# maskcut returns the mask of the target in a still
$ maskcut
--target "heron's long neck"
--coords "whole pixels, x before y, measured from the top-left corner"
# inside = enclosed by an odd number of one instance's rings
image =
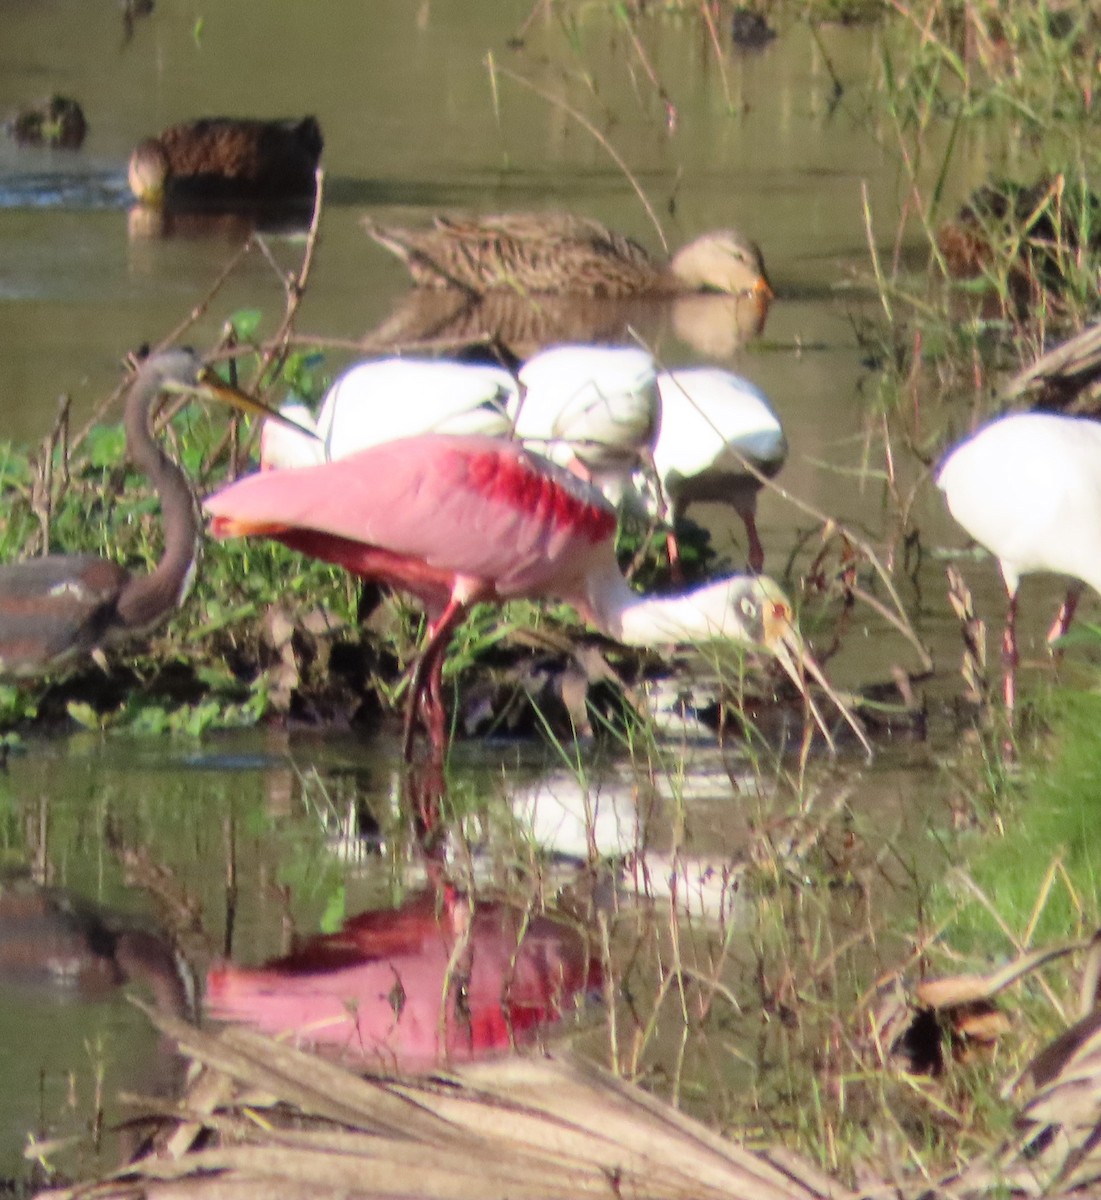
[[[169,459],[154,440],[150,428],[151,415],[160,394],[160,376],[135,381],[126,405],[124,420],[128,453],[132,462],[143,472],[157,493],[161,505],[164,545],[162,557],[153,572],[131,578],[120,595],[116,606],[125,628],[141,628],[156,621],[178,605],[187,587],[196,557],[199,529],[193,496],[187,480],[181,469]]]
[[[714,623],[700,610],[697,592],[661,597],[639,595],[633,590],[618,570],[604,570],[598,577],[590,577],[588,589],[589,610],[585,615],[604,633],[627,645],[645,645],[681,643],[707,639],[715,634]]]

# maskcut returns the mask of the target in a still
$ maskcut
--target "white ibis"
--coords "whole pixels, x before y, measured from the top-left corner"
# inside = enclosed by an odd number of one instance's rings
[[[1041,413],[1019,413],[993,421],[953,450],[941,466],[937,479],[951,513],[964,529],[998,559],[1009,598],[1003,641],[1004,693],[1007,710],[1013,711],[1018,653],[1016,630],[1017,600],[1021,576],[1045,571],[1071,577],[1072,582],[1048,636],[1051,642],[1067,632],[1084,584],[1101,593],[1101,425],[1088,419]]]
[[[517,435],[538,451],[615,492],[652,445],[660,417],[654,362],[648,353],[638,348],[571,345],[546,350],[526,361],[517,378],[498,366],[443,359],[389,358],[360,362],[338,377],[324,397],[316,422],[317,442],[275,424],[265,424],[261,444],[262,468],[300,467],[344,458],[368,447],[399,438],[427,433]],[[301,424],[309,424],[308,412],[302,405],[283,410]]]
[[[633,470],[652,449],[662,420],[655,361],[647,351],[633,347],[566,345],[544,350],[525,361],[518,374],[522,390],[514,404],[515,434],[531,448],[596,483],[615,503]]]
[[[657,378],[662,408],[661,430],[653,450],[653,461],[663,493],[670,503],[673,528],[692,502],[719,501],[731,505],[740,517],[747,531],[749,567],[756,572],[763,568],[764,554],[756,526],[756,507],[763,476],[770,479],[782,468],[788,448],[782,425],[764,393],[751,382],[728,371],[708,366],[660,372]]]

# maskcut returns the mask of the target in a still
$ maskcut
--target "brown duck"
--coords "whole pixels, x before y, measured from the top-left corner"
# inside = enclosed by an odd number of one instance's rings
[[[128,177],[132,193],[143,203],[157,205],[167,201],[276,203],[312,198],[315,187],[315,174],[324,144],[318,120],[311,116],[299,119],[275,120],[216,117],[181,123],[167,129],[158,137],[141,141],[130,158]]]
[[[1068,285],[1066,266],[1088,253],[1096,253],[1101,242],[1096,232],[1101,211],[1101,201],[1081,178],[1070,178],[1059,175],[1041,177],[1035,184],[1027,185],[1006,181],[982,186],[973,193],[954,218],[944,222],[936,232],[936,244],[948,275],[957,279],[995,279],[1002,273],[1018,317],[1026,317],[1042,296],[1049,304],[1064,307]]]
[[[595,296],[672,295],[703,291],[752,296],[765,308],[773,297],[759,248],[736,231],[726,230],[704,234],[677,252],[668,263],[656,262],[640,244],[590,219],[559,213],[514,213],[471,218],[436,217],[431,228],[384,227],[367,218],[363,224],[373,238],[404,261],[416,286],[436,288],[457,287],[478,294],[501,288],[534,293],[571,293]]]

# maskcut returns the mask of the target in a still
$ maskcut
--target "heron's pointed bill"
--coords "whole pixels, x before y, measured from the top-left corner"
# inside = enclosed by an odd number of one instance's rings
[[[224,381],[211,368],[204,368],[195,387],[182,384],[170,385],[166,390],[214,399],[244,413],[275,421],[301,435],[315,441],[321,440],[316,431],[302,425],[247,393]]]

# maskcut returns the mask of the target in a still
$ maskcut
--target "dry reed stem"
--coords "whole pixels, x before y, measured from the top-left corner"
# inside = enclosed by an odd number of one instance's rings
[[[561,97],[556,97],[520,75],[503,67],[497,66],[496,71],[518,85],[525,88],[551,105],[559,108],[570,116],[587,131],[616,164],[636,194],[655,229],[664,251],[668,254],[669,246],[660,221],[640,183],[626,162],[611,143],[591,121]]]

